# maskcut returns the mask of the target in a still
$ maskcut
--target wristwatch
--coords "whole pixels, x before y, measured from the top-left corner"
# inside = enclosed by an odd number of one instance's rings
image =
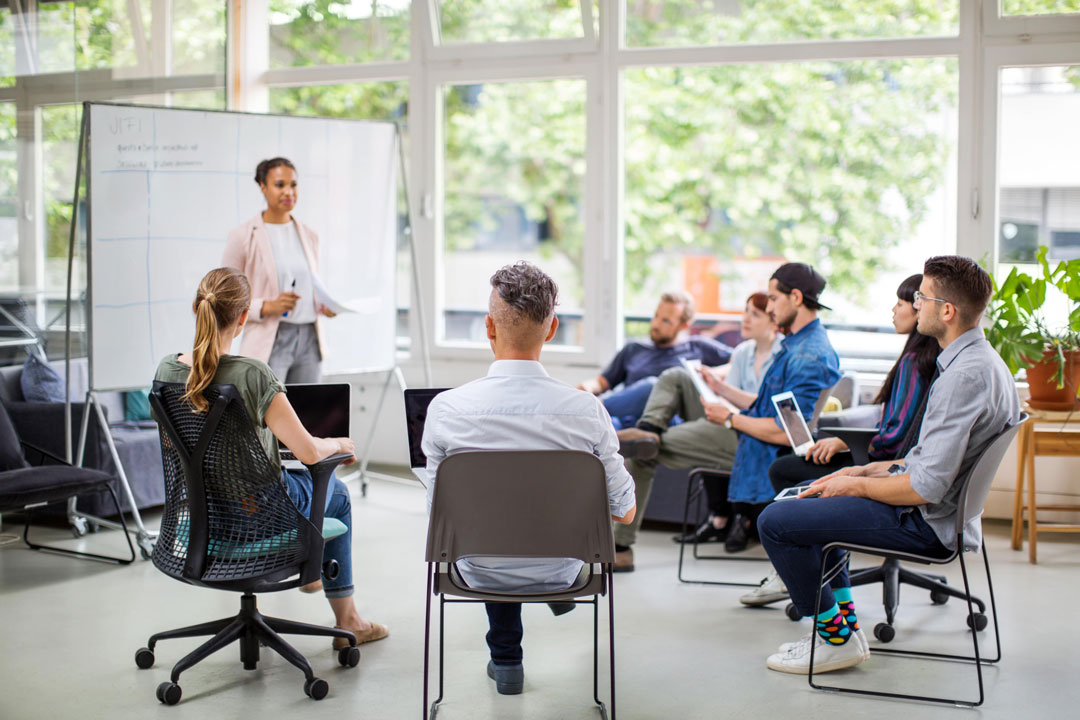
[[[732,411],[723,423],[723,426],[728,429],[733,429],[733,417],[740,413],[737,411]]]

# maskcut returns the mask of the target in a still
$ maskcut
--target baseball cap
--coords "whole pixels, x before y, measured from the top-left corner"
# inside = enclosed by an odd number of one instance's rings
[[[771,279],[775,279],[789,288],[800,290],[805,298],[814,302],[822,309],[831,310],[828,306],[823,305],[818,298],[827,284],[825,278],[821,275],[810,265],[803,263],[786,263],[778,268],[773,274]]]

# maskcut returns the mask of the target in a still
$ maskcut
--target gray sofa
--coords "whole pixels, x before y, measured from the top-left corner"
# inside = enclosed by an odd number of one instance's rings
[[[99,394],[117,452],[139,509],[161,506],[164,501],[164,485],[159,434],[154,422],[133,423],[124,421],[124,400],[121,392],[104,392]],[[60,402],[26,402],[20,384],[22,365],[0,368],[0,398],[12,419],[20,438],[62,457],[65,451],[63,431],[64,423],[64,404]],[[83,466],[116,474],[117,470],[95,412],[90,417]],[[72,410],[72,452],[76,452],[88,381],[86,358],[72,360],[71,406]],[[105,492],[79,497],[78,510],[100,517],[115,511]],[[124,510],[131,510],[125,493],[120,492],[118,478],[114,483]],[[64,377],[64,361],[60,360],[49,364]],[[63,509],[58,506],[52,513],[63,514]]]

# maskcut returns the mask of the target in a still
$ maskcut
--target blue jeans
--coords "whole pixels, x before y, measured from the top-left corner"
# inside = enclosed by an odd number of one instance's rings
[[[650,393],[659,377],[649,376],[641,379],[617,391],[609,393],[601,399],[610,416],[616,429],[634,427],[644,410]]]
[[[924,519],[918,508],[893,506],[865,498],[833,497],[819,498],[787,499],[771,503],[758,517],[758,531],[762,544],[800,613],[805,617],[829,610],[836,601],[831,590],[851,586],[846,567],[822,589],[820,608],[814,608],[824,545],[833,542],[845,542],[945,558],[950,554]],[[834,551],[830,556],[827,569],[843,558],[845,553]]]
[[[485,603],[489,624],[489,630],[486,637],[493,663],[497,665],[515,665],[522,663],[523,653],[521,645],[523,634],[520,603]]]
[[[328,489],[326,505],[324,513],[325,517],[337,519],[345,525],[348,530],[343,534],[324,543],[323,561],[336,560],[339,566],[339,571],[336,579],[332,581],[323,579],[326,598],[335,598],[351,596],[354,591],[351,558],[351,499],[346,485],[334,475]],[[313,490],[311,474],[306,470],[288,470],[282,469],[282,477],[287,493],[301,513],[306,517],[310,517]]]

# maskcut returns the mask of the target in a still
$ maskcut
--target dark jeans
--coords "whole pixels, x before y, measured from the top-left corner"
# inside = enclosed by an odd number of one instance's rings
[[[814,480],[853,464],[851,452],[839,452],[834,455],[830,462],[819,465],[807,460],[802,456],[791,454],[780,456],[773,462],[768,471],[771,483],[775,492],[797,485],[806,481]]]
[[[823,588],[819,608],[814,607],[824,546],[832,542],[845,542],[945,558],[950,554],[924,519],[918,508],[893,506],[865,498],[845,497],[788,499],[771,503],[758,518],[758,530],[762,544],[790,594],[792,601],[804,617],[818,614],[831,608],[836,600],[831,590],[851,586],[846,567]],[[845,553],[830,553],[828,567],[832,567]]]
[[[347,530],[344,534],[325,542],[323,553],[324,562],[333,559],[338,562],[339,570],[337,577],[333,580],[323,579],[324,593],[327,598],[347,597],[354,593],[351,553],[351,500],[348,489],[345,485],[335,474],[330,480],[323,517],[337,519],[345,525]],[[287,493],[301,513],[306,517],[310,517],[313,490],[311,474],[308,470],[288,470],[282,469],[282,476]]]
[[[489,630],[486,637],[492,660],[496,665],[514,665],[522,663],[523,654],[521,644],[523,633],[521,618],[521,603],[508,603],[485,603],[489,624]]]
[[[649,376],[641,379],[616,391],[611,392],[602,398],[602,402],[611,417],[616,429],[620,429],[634,427],[645,409],[651,390],[658,380],[657,376]]]

